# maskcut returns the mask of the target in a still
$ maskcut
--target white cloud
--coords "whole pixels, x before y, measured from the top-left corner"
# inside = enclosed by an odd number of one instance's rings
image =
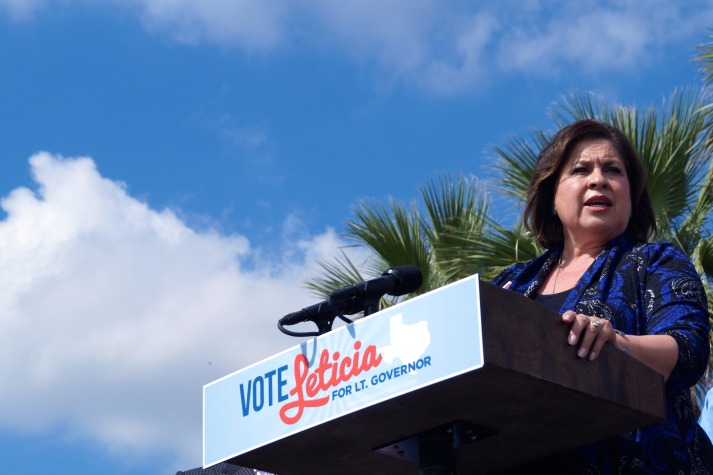
[[[499,22],[490,12],[472,16],[467,22],[463,22],[455,38],[454,45],[455,54],[448,59],[434,58],[427,64],[425,74],[419,75],[421,84],[428,90],[444,94],[451,94],[467,91],[476,86],[482,86],[484,81],[489,81],[487,48],[492,41],[494,33],[500,28]]]
[[[713,20],[713,7],[705,1],[679,3],[657,0],[582,1],[555,5],[537,1],[521,1],[446,3],[433,0],[348,1],[312,0],[253,2],[166,0],[131,0],[141,2],[145,16],[174,36],[186,37],[267,52],[279,48],[307,45],[330,54],[342,55],[373,69],[382,80],[410,83],[439,94],[452,94],[477,90],[502,73],[517,74],[558,75],[567,70],[622,72],[643,67],[658,58],[668,43],[703,34],[705,26]]]
[[[34,13],[42,8],[45,4],[45,0],[0,0],[0,14],[4,11],[14,20],[18,21],[30,19]]]
[[[670,43],[704,37],[705,27],[713,23],[713,6],[706,0],[671,2],[667,0],[588,0],[553,3],[534,0],[505,0],[498,2],[441,2],[434,0],[360,0],[342,1],[320,0],[114,0],[115,4],[130,6],[135,9],[148,30],[179,41],[193,44],[206,43],[263,55],[299,48],[309,48],[325,54],[348,58],[374,73],[381,82],[411,84],[438,94],[453,94],[482,90],[491,80],[504,74],[551,76],[572,70],[626,73],[637,70],[664,56],[664,50]],[[0,7],[17,16],[27,16],[46,3],[83,3],[89,7],[95,4],[86,0],[0,0]]]
[[[222,134],[234,144],[239,147],[254,148],[267,144],[267,133],[264,129],[255,127],[237,128],[227,128],[227,127],[222,130]]]
[[[433,23],[434,17],[440,16],[443,9],[436,0],[393,0],[389,1],[369,0],[346,2],[334,2],[330,0],[305,0],[302,4],[314,27],[310,30],[312,42],[318,47],[346,52],[350,57],[361,62],[373,62],[390,70],[395,74],[408,73],[419,67],[429,57],[431,44],[427,34],[437,25]]]
[[[205,41],[227,46],[238,46],[249,51],[260,52],[273,49],[281,44],[287,31],[285,23],[290,3],[283,0],[236,0],[116,0],[139,5],[142,11],[141,18],[148,29],[162,32],[178,41],[195,44]]]
[[[41,432],[55,429],[69,436],[97,442],[114,452],[134,456],[156,453],[172,453],[177,470],[199,465],[201,445],[201,399],[202,385],[299,342],[280,333],[275,326],[279,317],[314,302],[301,283],[316,270],[316,261],[333,255],[341,243],[331,230],[319,236],[305,236],[284,252],[286,258],[263,256],[243,237],[191,230],[169,210],[157,211],[131,197],[121,184],[101,177],[90,158],[67,159],[42,153],[29,159],[38,190],[16,189],[0,202],[7,215],[0,223],[0,361],[0,386],[13,389],[0,391],[0,425],[18,431]],[[240,263],[253,262],[249,270]]]
[[[529,9],[519,12],[503,34],[498,46],[498,64],[503,70],[542,75],[557,75],[568,69],[577,69],[587,73],[631,70],[644,66],[662,55],[662,51],[668,42],[676,41],[692,33],[697,21],[700,34],[703,30],[705,17],[711,18],[711,8],[701,4],[695,9],[701,17],[695,19],[684,14],[683,8],[672,2],[652,1],[643,4],[639,1],[607,2],[584,1],[563,5],[559,8],[550,10],[538,8]]]

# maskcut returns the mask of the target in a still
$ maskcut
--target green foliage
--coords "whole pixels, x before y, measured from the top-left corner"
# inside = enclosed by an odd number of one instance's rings
[[[572,95],[558,107],[555,118],[558,128],[578,119],[591,118],[612,124],[624,132],[629,138],[640,156],[648,176],[648,190],[657,219],[662,239],[674,241],[690,255],[700,237],[700,231],[710,222],[711,196],[710,189],[706,190],[705,182],[712,181],[704,173],[711,165],[709,141],[710,118],[706,106],[708,98],[702,91],[680,90],[673,93],[659,110],[651,107],[642,112],[637,107],[612,106],[591,94]]]
[[[695,58],[699,64],[701,73],[706,84],[709,86],[713,84],[713,41],[705,43],[697,47],[700,54]],[[709,35],[709,39],[713,39],[713,35]]]
[[[424,285],[414,296],[478,272],[487,281],[511,264],[531,259],[543,252],[518,222],[509,228],[500,224],[491,216],[492,197],[500,197],[521,206],[531,179],[538,154],[550,138],[553,131],[535,130],[526,137],[516,137],[504,145],[494,147],[495,157],[492,166],[498,173],[499,181],[488,189],[472,177],[444,177],[432,180],[421,189],[421,203],[402,204],[390,198],[387,205],[377,201],[364,201],[357,206],[347,225],[346,236],[353,246],[366,247],[372,256],[358,266],[343,251],[333,263],[322,264],[323,274],[308,281],[308,287],[323,298],[335,288],[365,280],[364,274],[377,275],[388,267],[406,264],[418,265],[424,275]],[[710,317],[713,323],[713,162],[711,158],[713,102],[705,88],[675,90],[660,107],[642,108],[612,104],[591,93],[572,93],[554,106],[551,113],[554,131],[576,120],[589,118],[612,124],[628,136],[640,156],[648,176],[648,187],[659,230],[657,238],[676,243],[691,259],[702,278],[707,293]],[[698,56],[706,86],[713,86],[713,42],[700,46]],[[694,391],[699,404],[713,379],[713,351],[708,371]],[[383,306],[393,304],[396,299],[382,299]]]
[[[346,252],[342,252],[334,263],[322,263],[323,274],[308,281],[306,286],[319,296],[326,296],[331,290],[363,279],[363,273],[373,277],[389,267],[408,264],[416,265],[423,273],[424,283],[420,289],[410,296],[418,295],[469,275],[474,268],[476,272],[483,267],[471,267],[466,271],[456,263],[460,257],[465,244],[480,241],[487,231],[489,206],[486,193],[480,189],[477,180],[461,175],[456,178],[445,177],[428,182],[421,190],[422,204],[412,203],[408,205],[389,199],[387,204],[376,201],[363,201],[353,210],[354,216],[347,222],[345,237],[355,246],[362,246],[371,250],[371,258],[360,266],[350,260]],[[384,303],[388,304],[396,301],[386,299]]]
[[[529,184],[534,172],[535,163],[540,151],[546,144],[550,136],[543,131],[535,131],[530,136],[530,140],[520,137],[513,139],[503,147],[493,147],[497,157],[494,167],[501,175],[501,184],[497,186],[498,191],[507,196],[524,201]]]
[[[519,222],[510,228],[500,225],[491,215],[491,196],[499,195],[522,202],[531,178],[538,153],[553,133],[539,130],[531,133],[529,139],[518,137],[500,147],[494,147],[496,157],[493,166],[499,173],[499,183],[487,189],[473,177],[441,177],[428,182],[421,190],[421,203],[404,204],[391,199],[384,203],[374,200],[361,202],[354,210],[354,217],[348,221],[345,235],[352,245],[365,247],[373,253],[371,259],[361,265],[353,264],[344,253],[332,264],[323,264],[324,275],[310,280],[307,285],[320,296],[326,295],[331,289],[365,279],[363,274],[376,275],[388,267],[406,264],[418,265],[424,275],[424,285],[415,296],[477,272],[487,280],[512,263],[531,259],[542,251]],[[613,105],[590,93],[571,94],[553,107],[554,131],[575,120],[590,118],[610,123],[621,129],[632,141],[648,173],[648,186],[659,229],[659,238],[675,242],[690,256],[705,280],[713,278],[710,247],[713,198],[713,169],[710,152],[711,122],[706,93],[700,91],[674,91],[659,110],[651,107],[642,112],[638,108]]]

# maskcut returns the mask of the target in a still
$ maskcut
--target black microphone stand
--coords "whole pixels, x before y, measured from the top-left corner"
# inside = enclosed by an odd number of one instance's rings
[[[364,307],[363,314],[365,317],[379,311],[379,302],[382,297],[373,297],[364,299]]]

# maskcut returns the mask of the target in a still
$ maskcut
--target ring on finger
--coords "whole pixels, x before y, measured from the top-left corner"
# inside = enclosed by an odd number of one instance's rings
[[[596,328],[594,329],[599,329],[601,327],[601,323],[600,320],[595,320],[591,322],[592,327]]]

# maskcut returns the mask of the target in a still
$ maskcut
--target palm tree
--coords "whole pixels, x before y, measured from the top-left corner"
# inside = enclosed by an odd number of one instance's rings
[[[661,107],[644,109],[611,104],[590,93],[573,93],[552,108],[553,131],[536,130],[526,138],[517,138],[501,147],[494,147],[494,166],[499,176],[499,184],[489,187],[471,177],[446,177],[429,182],[421,191],[422,207],[414,203],[407,205],[391,200],[385,205],[376,201],[362,202],[356,207],[353,218],[347,222],[346,237],[355,245],[371,249],[371,257],[359,264],[352,262],[345,251],[332,263],[323,263],[323,273],[306,283],[321,298],[335,288],[365,280],[363,273],[373,275],[388,267],[412,263],[422,269],[425,283],[419,294],[475,273],[487,280],[512,263],[531,259],[541,252],[519,221],[509,228],[498,224],[490,213],[494,200],[502,200],[520,210],[533,171],[536,157],[553,132],[576,120],[589,118],[612,124],[628,136],[641,158],[648,175],[648,187],[659,230],[658,239],[674,242],[690,257],[703,280],[709,303],[709,317],[713,323],[713,162],[710,155],[713,144],[713,106],[706,88],[674,91]],[[707,87],[713,86],[713,43],[701,46],[700,60]],[[700,404],[713,379],[713,353],[708,372],[694,390],[696,398]],[[395,303],[384,300],[383,305]]]
[[[365,262],[357,263],[344,251],[331,263],[322,263],[323,273],[307,282],[308,287],[317,295],[323,298],[336,288],[364,280],[364,273],[374,276],[389,267],[407,264],[415,265],[423,272],[424,284],[412,297],[478,272],[492,278],[495,269],[503,268],[515,261],[530,259],[541,251],[524,233],[523,228],[506,229],[496,223],[490,216],[490,202],[487,188],[482,186],[475,178],[462,175],[432,180],[421,189],[422,207],[415,202],[408,205],[390,199],[387,205],[377,201],[362,201],[354,210],[354,217],[347,222],[345,236],[355,246],[366,247],[372,252]],[[478,243],[478,248],[474,249],[468,259],[462,259],[463,244]],[[397,300],[393,299],[381,303],[387,306]]]
[[[491,190],[473,178],[463,176],[433,180],[421,190],[422,208],[413,203],[408,206],[391,199],[387,205],[374,201],[364,201],[356,207],[353,218],[347,222],[346,237],[356,246],[365,246],[373,252],[373,257],[361,265],[355,265],[344,252],[335,263],[323,265],[325,273],[308,281],[309,287],[322,297],[337,286],[346,285],[363,278],[362,271],[372,274],[391,266],[411,263],[423,270],[425,283],[422,293],[476,272],[488,278],[506,266],[536,256],[540,251],[518,221],[510,230],[499,224],[490,216],[493,193],[500,199],[516,199],[514,206],[520,206],[532,174],[537,155],[551,134],[544,131],[534,131],[529,140],[518,137],[503,147],[495,147],[496,158],[494,166],[500,175],[500,183]],[[641,157],[649,177],[649,191],[659,227],[659,238],[675,242],[691,257],[710,291],[710,279],[713,275],[711,223],[713,199],[713,165],[709,155],[711,127],[704,95],[693,91],[675,91],[660,110],[651,107],[643,113],[634,107],[612,106],[591,94],[573,94],[554,107],[553,118],[556,130],[577,119],[591,118],[614,124],[628,135]]]
[[[692,259],[709,291],[713,272],[711,224],[713,200],[713,162],[710,155],[712,141],[710,109],[706,94],[696,91],[675,91],[661,109],[650,108],[642,113],[637,107],[612,106],[591,94],[573,94],[555,106],[553,117],[556,130],[575,120],[590,118],[609,123],[619,128],[629,137],[640,156],[648,175],[648,187],[659,228],[659,239],[675,242]],[[529,141],[518,139],[504,147],[495,149],[498,156],[497,167],[501,174],[500,191],[518,199],[523,197],[533,171],[536,156],[548,138],[547,134],[537,130]]]
[[[713,234],[711,230],[713,214],[713,161],[710,156],[713,139],[711,118],[712,106],[705,91],[681,90],[673,93],[659,110],[652,107],[642,112],[637,107],[612,106],[591,94],[572,94],[555,107],[553,117],[556,130],[575,120],[591,118],[615,125],[628,136],[641,158],[649,180],[648,187],[659,230],[658,239],[675,243],[690,257],[701,277],[707,294],[709,309],[709,319],[713,324]],[[502,180],[501,190],[513,197],[523,197],[537,154],[547,140],[547,134],[537,131],[528,142],[521,139],[514,141],[504,148],[496,148]],[[706,375],[693,391],[699,405],[713,381],[713,356],[712,352]]]

